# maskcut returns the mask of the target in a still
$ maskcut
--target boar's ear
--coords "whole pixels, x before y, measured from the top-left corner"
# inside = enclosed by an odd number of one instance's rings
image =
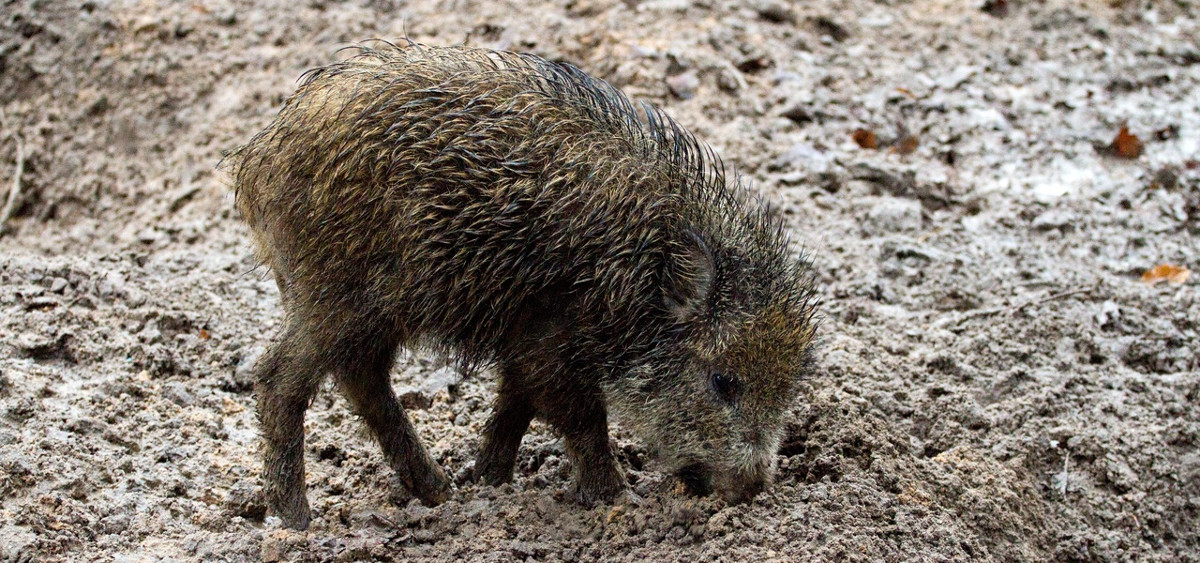
[[[703,310],[706,306],[716,275],[716,267],[711,249],[696,232],[688,230],[684,239],[673,254],[668,259],[665,270],[664,291],[664,303],[668,312],[678,320],[683,320]]]

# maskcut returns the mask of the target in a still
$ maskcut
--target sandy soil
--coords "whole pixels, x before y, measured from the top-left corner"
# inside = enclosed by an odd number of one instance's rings
[[[1084,2],[842,0],[737,2],[696,0],[442,1],[173,2],[14,0],[0,4],[0,194],[6,194],[21,161],[20,196],[0,246],[0,561],[292,560],[695,561],[1200,561],[1200,306],[1195,275],[1183,285],[1145,285],[1141,272],[1162,262],[1200,268],[1200,5],[1193,0]],[[326,389],[309,413],[307,459],[315,523],[307,534],[281,530],[262,504],[250,367],[280,320],[276,289],[254,261],[218,159],[267,123],[304,70],[331,60],[349,41],[407,36],[423,42],[509,48],[573,62],[641,98],[661,104],[786,209],[797,238],[812,252],[825,302],[820,371],[795,407],[776,485],[747,506],[682,496],[631,435],[613,430],[640,505],[583,509],[564,500],[568,472],[560,439],[538,424],[523,444],[515,483],[496,489],[463,483],[441,507],[426,508],[390,493],[393,477],[341,397]],[[424,439],[443,466],[460,477],[469,466],[491,399],[492,375],[461,382],[434,358],[408,356],[393,373]],[[1124,123],[1145,143],[1142,156],[1122,159],[1103,150]],[[882,149],[861,149],[850,134],[860,128],[874,132]]]

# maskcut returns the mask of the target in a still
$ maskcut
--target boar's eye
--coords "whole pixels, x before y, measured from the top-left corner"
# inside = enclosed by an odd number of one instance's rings
[[[740,388],[738,381],[734,378],[728,375],[719,372],[715,372],[710,375],[712,389],[727,403],[732,404],[736,401]]]

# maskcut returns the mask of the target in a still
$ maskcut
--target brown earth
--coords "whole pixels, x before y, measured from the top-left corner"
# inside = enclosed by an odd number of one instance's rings
[[[804,3],[649,0],[334,2],[172,2],[14,0],[0,3],[0,192],[6,196],[20,162],[20,193],[0,245],[0,561],[285,560],[772,561],[1200,561],[1200,307],[1195,276],[1182,285],[1142,283],[1140,273],[1160,263],[1200,268],[1200,5],[1193,1],[1075,1],[819,0]],[[267,124],[304,70],[334,59],[338,48],[363,39],[407,37],[423,42],[509,48],[575,63],[640,98],[659,103],[786,209],[797,238],[813,255],[825,303],[820,371],[796,406],[776,485],[747,506],[682,496],[638,441],[616,427],[613,433],[640,504],[582,509],[563,498],[569,476],[560,439],[538,424],[523,444],[515,483],[496,489],[462,483],[447,503],[430,509],[390,493],[393,476],[338,394],[325,390],[308,415],[308,478],[316,519],[308,533],[283,531],[262,505],[250,367],[280,320],[276,288],[255,262],[218,159]],[[393,375],[427,444],[451,474],[468,470],[495,383],[490,374],[462,382],[433,358],[405,356]],[[1123,124],[1144,144],[1141,156],[1123,159],[1105,149]],[[860,149],[851,133],[870,130],[881,149]]]

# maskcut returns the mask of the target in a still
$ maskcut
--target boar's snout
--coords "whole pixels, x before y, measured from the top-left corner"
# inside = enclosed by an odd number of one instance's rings
[[[764,490],[770,479],[760,475],[732,483],[730,487],[721,491],[722,498],[731,504],[738,504],[747,503]]]
[[[689,494],[697,496],[706,496],[715,492],[731,505],[749,502],[770,484],[772,475],[771,463],[761,462],[747,467],[734,469],[722,474],[715,473],[712,468],[700,463],[688,464],[677,471],[677,475],[685,486]]]
[[[697,496],[706,496],[712,493],[712,470],[704,464],[695,463],[686,465],[681,468],[677,471],[677,475],[684,485],[689,494]]]

